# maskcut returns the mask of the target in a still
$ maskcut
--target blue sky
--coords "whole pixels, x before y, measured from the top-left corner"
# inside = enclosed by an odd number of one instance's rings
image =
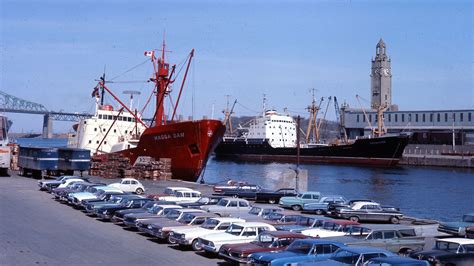
[[[228,93],[240,103],[235,109],[236,115],[254,115],[261,109],[262,95],[267,94],[268,105],[281,111],[286,107],[291,113],[306,115],[304,108],[311,102],[310,88],[317,88],[317,97],[335,95],[340,102],[346,101],[351,107],[359,107],[354,95],[358,94],[368,100],[370,91],[370,59],[374,56],[376,44],[381,37],[388,45],[388,53],[392,60],[393,86],[393,103],[398,104],[401,110],[446,109],[473,108],[473,31],[474,27],[473,4],[468,1],[216,1],[15,1],[0,0],[1,16],[1,90],[19,97],[44,104],[49,110],[75,112],[92,112],[94,105],[90,93],[105,66],[108,77],[113,77],[144,61],[143,51],[159,48],[165,31],[168,48],[173,51],[168,56],[173,63],[181,63],[192,48],[197,49],[179,112],[186,116],[191,115],[194,97],[194,117],[211,116],[214,105],[214,117],[221,117]],[[7,114],[14,121],[13,132],[40,132],[42,121],[40,116]],[[123,90],[141,90],[140,106],[152,90],[148,83],[118,83],[109,86],[120,96]],[[134,71],[119,77],[116,81],[145,80],[151,73],[151,65],[145,64]],[[54,122],[55,132],[67,132],[72,124],[64,122]],[[334,117],[331,110],[327,117]],[[368,107],[369,102],[361,102]]]

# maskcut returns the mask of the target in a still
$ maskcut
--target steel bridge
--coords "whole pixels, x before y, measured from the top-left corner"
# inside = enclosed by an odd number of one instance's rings
[[[43,115],[43,129],[42,134],[43,138],[52,138],[52,120],[61,121],[66,121],[75,122],[84,119],[92,117],[92,114],[84,113],[77,113],[63,112],[49,111],[44,105],[26,100],[19,98],[4,92],[0,91],[0,112],[16,113],[33,114]]]

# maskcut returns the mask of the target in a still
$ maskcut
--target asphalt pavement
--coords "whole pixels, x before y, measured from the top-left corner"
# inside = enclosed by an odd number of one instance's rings
[[[87,216],[82,212],[55,200],[52,195],[39,190],[35,179],[13,175],[9,177],[0,177],[0,265],[163,265],[211,265],[222,264],[222,260],[215,258],[208,258],[189,250],[184,251],[171,247],[167,244],[159,243],[135,232],[125,230],[121,227],[109,222],[103,222]]]

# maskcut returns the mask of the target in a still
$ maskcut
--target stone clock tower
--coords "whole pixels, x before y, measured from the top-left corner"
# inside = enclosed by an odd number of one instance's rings
[[[382,39],[376,44],[376,58],[372,58],[371,77],[371,108],[376,109],[381,106],[385,106],[389,109],[396,109],[392,107],[392,82],[391,63],[391,59],[387,56],[386,51],[386,45]]]

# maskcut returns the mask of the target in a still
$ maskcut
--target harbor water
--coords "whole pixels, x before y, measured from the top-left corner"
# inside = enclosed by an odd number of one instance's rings
[[[392,205],[400,208],[405,215],[444,221],[451,220],[459,220],[463,214],[474,211],[474,171],[467,169],[400,166],[389,168],[381,168],[341,165],[301,165],[300,168],[308,170],[308,190],[317,191],[327,195],[342,195],[349,199],[372,199],[385,205]],[[203,178],[206,183],[218,183],[229,179],[246,181],[260,185],[265,188],[274,189],[279,187],[279,180],[284,173],[292,172],[295,168],[295,164],[269,163],[247,163],[215,160],[211,157],[203,174]],[[17,141],[20,145],[47,146],[66,146],[67,139],[18,139]]]

